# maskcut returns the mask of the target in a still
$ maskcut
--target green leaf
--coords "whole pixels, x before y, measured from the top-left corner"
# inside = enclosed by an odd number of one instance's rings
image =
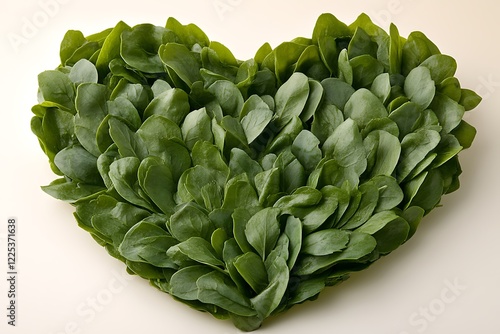
[[[299,72],[296,72],[281,86],[276,93],[275,100],[276,105],[275,114],[277,125],[280,128],[287,124],[294,116],[300,116],[306,105],[309,94],[309,81],[307,76]]]
[[[350,235],[348,244],[344,251],[330,255],[320,257],[312,256],[305,257],[298,263],[295,274],[300,275],[310,275],[325,269],[330,268],[338,263],[346,261],[358,261],[372,252],[377,247],[377,240],[369,234],[360,232],[352,232]]]
[[[318,109],[322,101],[324,93],[324,89],[320,82],[315,80],[309,79],[309,96],[303,111],[300,116],[302,121],[307,122],[315,113]]]
[[[121,44],[121,56],[126,63],[132,67],[137,69],[142,72],[153,73],[163,72],[164,68],[159,56],[158,51],[161,45],[174,40],[175,36],[172,32],[162,27],[151,25],[153,24],[142,24],[135,26],[130,30],[124,30],[121,34],[122,43]]]
[[[231,151],[230,161],[229,159],[230,178],[239,175],[246,174],[251,185],[255,187],[255,178],[259,173],[263,172],[261,165],[256,161],[251,158],[246,152],[242,150],[234,147]]]
[[[107,113],[107,89],[104,85],[89,83],[78,85],[76,100],[76,107],[77,113],[75,117],[75,132],[76,136],[83,147],[92,154],[97,157],[101,152],[97,146],[96,137],[97,128],[101,123]]]
[[[375,208],[375,212],[378,212],[392,209],[399,205],[403,199],[403,192],[400,186],[395,178],[388,176],[380,175],[375,177],[370,180],[378,188],[379,192],[378,200],[377,205]]]
[[[345,231],[340,230],[336,229],[325,229],[308,235],[304,238],[302,248],[303,253],[312,255],[319,256],[329,255],[334,253],[339,252],[346,248],[347,244],[349,240],[349,234]]]
[[[422,32],[417,31],[410,33],[405,44],[403,45],[402,54],[402,69],[401,71],[404,76],[408,75],[412,69],[418,66],[425,60],[434,54],[440,54],[439,50],[434,43],[427,38]]]
[[[347,102],[345,106],[344,113],[345,117],[353,119],[361,128],[365,127],[369,122],[371,120],[377,118],[382,118],[387,116],[387,112],[386,109],[378,97],[368,90],[362,88],[353,93]]]
[[[188,202],[179,208],[170,218],[170,223],[169,227],[172,234],[177,240],[185,241],[193,237],[202,238],[206,240],[210,240],[210,238],[215,229],[207,214],[197,205],[191,202]]]
[[[192,150],[192,155],[193,165],[197,166],[197,165],[201,166],[217,171],[226,175],[229,173],[229,168],[221,155],[220,151],[213,145],[205,141],[198,141],[194,146]]]
[[[455,136],[459,142],[461,146],[465,149],[470,148],[475,137],[477,132],[475,128],[464,120],[462,120],[456,128],[452,130],[451,134]]]
[[[170,293],[174,296],[180,298],[184,300],[198,300],[198,287],[196,283],[199,278],[214,271],[210,267],[202,265],[195,265],[193,266],[185,267],[179,270],[173,274],[170,280]]]
[[[339,79],[346,83],[347,85],[352,86],[353,86],[353,69],[349,60],[347,49],[344,49],[340,51],[338,59],[338,63]]]
[[[420,66],[413,69],[408,75],[405,80],[404,89],[405,93],[411,101],[419,105],[422,109],[426,109],[430,105],[434,98],[436,89],[434,80],[432,78],[430,71],[426,66]]]
[[[228,235],[225,229],[223,228],[218,228],[212,233],[211,238],[211,242],[212,246],[216,252],[219,257],[219,258],[223,258],[223,252],[225,243],[228,239]]]
[[[94,196],[106,189],[100,186],[90,185],[73,182],[69,182],[63,178],[61,179],[57,179],[52,182],[46,186],[42,186],[41,188],[44,192],[57,199],[70,203],[74,203]]]
[[[375,58],[370,55],[360,55],[350,60],[350,64],[352,68],[352,73],[353,77],[352,86],[357,88],[361,88],[363,87],[367,88],[371,86],[376,77],[384,72],[384,67],[382,63]]]
[[[364,146],[357,126],[354,120],[348,119],[337,127],[329,138],[325,142],[322,148],[323,153],[325,157],[331,157],[337,165],[347,171],[354,173],[355,178],[363,173],[367,165]]]
[[[390,32],[389,55],[389,74],[398,74],[401,72],[402,54],[403,50],[402,49],[402,44],[400,35],[398,30],[396,26],[391,23],[390,28]]]
[[[75,30],[68,30],[64,36],[60,46],[60,50],[59,54],[60,56],[61,64],[66,64],[67,60],[74,54],[76,50],[86,43],[87,41],[81,31]]]
[[[327,13],[321,14],[317,20],[313,31],[312,38],[313,43],[317,45],[319,38],[326,36],[330,36],[334,38],[351,36],[351,33],[347,25],[337,19],[334,15]]]
[[[167,256],[167,250],[172,246],[178,243],[177,239],[170,237],[166,231],[154,224],[145,222],[139,222],[130,229],[125,235],[123,240],[118,249],[122,256],[131,261],[149,263],[155,266],[171,268],[176,265]]]
[[[375,144],[370,153],[369,154],[373,153],[374,162],[369,168],[371,177],[379,175],[384,175],[391,176],[397,165],[400,157],[401,145],[397,137],[383,130],[372,131],[364,140],[365,146],[367,148],[367,142],[373,141]]]
[[[176,189],[176,185],[174,181],[172,173],[169,167],[165,164],[160,159],[150,156],[141,161],[138,171],[139,184],[147,195],[158,208],[164,213],[168,215],[173,214],[175,206],[174,196]]]
[[[213,135],[211,129],[211,122],[210,118],[206,112],[205,108],[202,108],[188,113],[184,120],[181,127],[182,135],[184,141],[188,149],[192,150],[194,145],[199,141],[206,141],[210,143],[213,142]]]
[[[389,114],[389,118],[395,122],[399,130],[399,138],[402,139],[408,134],[415,131],[419,123],[423,116],[421,111],[420,106],[413,102],[406,102],[396,109]]]
[[[434,112],[439,120],[440,125],[442,126],[444,131],[447,133],[451,132],[453,129],[459,125],[465,112],[464,107],[458,103],[447,96],[437,93],[430,107]]]
[[[262,205],[266,204],[272,196],[280,192],[280,186],[281,172],[279,168],[273,168],[268,170],[267,170],[260,173],[255,176],[255,185],[258,192],[259,198],[259,203]]]
[[[189,98],[187,93],[182,90],[177,88],[168,90],[154,98],[146,108],[144,112],[144,119],[145,119],[153,115],[161,115],[179,125],[190,111]]]
[[[344,110],[347,102],[350,98],[356,91],[351,85],[337,78],[328,78],[320,82],[324,89],[324,103],[328,104],[332,104],[336,106],[339,110]]]
[[[130,130],[126,124],[115,118],[109,118],[109,133],[114,142],[117,146],[120,154],[123,157],[137,157],[142,159],[148,155],[147,149],[141,137],[136,135],[136,133]]]
[[[465,111],[469,111],[473,109],[478,106],[482,99],[478,94],[471,90],[467,89],[461,89],[461,97],[459,103],[463,106],[464,106]]]
[[[69,177],[75,182],[81,182],[89,184],[98,185],[103,183],[97,168],[97,158],[88,152],[81,146],[74,146],[68,147],[60,151],[54,158],[54,162],[60,171]]]
[[[260,293],[267,287],[268,283],[268,277],[266,269],[262,260],[256,253],[248,252],[236,258],[234,264],[238,271],[245,280],[256,293]]]
[[[275,202],[274,207],[284,209],[285,212],[287,208],[301,207],[305,207],[314,206],[319,203],[322,197],[322,193],[318,190],[311,187],[305,186],[296,189],[292,194],[283,196],[279,200]]]
[[[75,142],[74,135],[74,117],[70,112],[64,111],[58,108],[51,108],[46,110],[46,111],[41,124],[38,125],[41,127],[41,132],[36,134],[43,143],[48,156],[53,159],[55,154],[61,150],[70,146]],[[34,116],[33,120],[35,120]]]
[[[389,253],[406,241],[410,228],[407,222],[402,218],[398,216],[392,211],[383,211],[374,215],[364,224],[355,231],[365,233],[372,235],[376,239],[378,250],[383,254]]]
[[[202,238],[194,236],[176,245],[180,251],[191,259],[199,263],[207,265],[217,269],[224,266],[224,264],[218,257],[210,243],[206,240]]]
[[[287,289],[289,278],[289,272],[285,258],[278,257],[276,260],[268,264],[266,260],[266,265],[268,273],[268,277],[270,282],[269,286],[258,295],[252,298],[251,302],[261,319],[266,318],[278,307]]]
[[[126,79],[121,79],[111,93],[110,100],[114,100],[121,97],[128,99],[138,111],[142,114],[143,110],[146,108],[150,101],[149,93],[143,85],[138,83],[136,84],[129,83]]]
[[[121,40],[121,36],[124,31],[128,31],[132,28],[120,20],[112,30],[106,38],[99,53],[96,63],[96,67],[101,77],[105,77],[109,70],[108,64],[114,59],[120,57]]]
[[[224,115],[228,115],[234,117],[239,117],[241,111],[244,103],[242,94],[235,84],[229,81],[225,80],[218,80],[208,87],[208,91],[214,95],[216,99],[223,111]]]
[[[268,107],[263,109],[254,109],[248,112],[241,120],[241,124],[245,133],[247,140],[248,144],[250,144],[256,140],[265,130],[268,125],[271,121],[273,117],[273,113]]]
[[[423,130],[406,135],[401,142],[401,158],[396,169],[396,173],[398,181],[399,182],[403,181],[417,165],[421,161],[439,144],[441,137],[436,131],[430,130]]]
[[[38,85],[44,101],[48,101],[56,103],[73,112],[75,109],[75,92],[73,84],[69,77],[61,72],[55,70],[43,71],[38,76]]]
[[[200,62],[190,50],[184,45],[176,43],[166,43],[168,44],[161,45],[158,51],[159,56],[164,65],[166,66],[169,74],[174,81],[177,78],[188,87],[192,86],[194,82],[200,80],[200,76],[199,72],[200,68]]]
[[[323,103],[318,109],[315,113],[313,117],[313,121],[311,125],[311,132],[323,143],[331,136],[333,132],[344,120],[344,115],[339,108],[332,104],[327,104]]]
[[[388,186],[372,180],[362,184],[359,188],[360,196],[359,202],[353,201],[357,204],[350,203],[350,207],[353,207],[355,211],[352,215],[344,215],[342,219],[346,222],[342,222],[337,226],[343,229],[350,230],[357,228],[366,222],[372,215],[378,206],[385,209],[388,206],[394,206],[389,201],[387,187],[379,190],[379,186],[386,187]],[[380,205],[379,203],[380,194],[385,197],[380,200]]]
[[[300,252],[302,248],[302,242],[303,244],[302,238],[303,234],[301,221],[299,219],[292,216],[289,216],[287,219],[284,232],[287,237],[289,241],[289,257],[287,263],[288,267],[291,272],[298,258]]]
[[[419,66],[424,66],[428,68],[430,72],[432,80],[437,84],[441,83],[446,79],[454,76],[457,68],[457,64],[455,60],[451,56],[440,54],[436,54],[431,56],[422,62]]]
[[[280,213],[280,209],[274,208],[264,208],[251,217],[246,225],[245,231],[245,235],[247,239],[263,260],[266,258],[274,247],[280,234],[278,216]]]
[[[135,157],[126,157],[115,161],[110,165],[109,176],[116,190],[125,200],[148,210],[153,211],[151,203],[144,198],[138,193],[139,187],[137,178],[137,174],[140,163],[139,159]]]
[[[302,130],[293,142],[291,148],[292,152],[297,158],[307,171],[312,171],[318,164],[322,157],[322,153],[319,147],[320,141],[311,132],[306,130]]]
[[[441,197],[444,192],[444,181],[439,170],[435,169],[430,171],[424,175],[420,185],[412,198],[411,202],[408,204],[411,206],[418,206],[425,210],[427,213],[440,203]]]
[[[254,208],[259,207],[259,203],[257,194],[254,187],[246,180],[235,180],[237,181],[227,183],[224,196],[224,201],[222,207],[224,209],[233,210],[237,208],[245,208],[250,209]]]
[[[378,97],[384,105],[387,101],[390,95],[391,90],[390,75],[387,73],[383,73],[379,75],[373,80],[371,87],[370,85],[370,90],[374,95]]]
[[[244,316],[252,316],[256,314],[248,298],[242,295],[241,293],[234,284],[227,276],[216,271],[200,276],[200,278],[195,282],[198,288],[198,299],[202,302],[215,305],[237,315]]]
[[[89,61],[85,59],[82,59],[75,64],[71,69],[68,76],[71,81],[77,85],[83,83],[98,83],[98,73],[96,67]]]
[[[373,41],[368,33],[362,28],[358,26],[356,29],[347,49],[348,50],[349,58],[351,59],[358,56],[365,55],[370,55],[376,58],[377,54],[378,45]]]
[[[321,199],[317,205],[301,212],[304,214],[297,213],[302,220],[303,229],[304,235],[312,232],[316,230],[329,220],[337,210],[339,205],[339,200],[341,189],[333,186],[326,186],[320,189],[322,195]]]
[[[169,17],[166,24],[166,28],[174,32],[175,34],[181,41],[184,44],[190,49],[197,44],[201,47],[208,46],[210,42],[207,36],[199,27],[194,24],[183,25],[173,17]]]
[[[94,215],[91,220],[92,226],[98,231],[110,239],[115,247],[118,247],[122,242],[127,232],[135,225],[150,215],[150,212],[130,204],[129,203],[119,202],[108,196],[101,196],[97,199],[99,209]]]
[[[141,119],[137,110],[134,106],[131,101],[123,97],[118,97],[112,101],[107,101],[108,114],[113,116],[119,119],[127,124],[129,128],[135,131],[140,128],[142,123]]]

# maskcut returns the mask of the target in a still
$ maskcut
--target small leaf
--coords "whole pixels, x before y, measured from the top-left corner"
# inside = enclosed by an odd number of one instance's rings
[[[244,296],[241,293],[230,279],[225,275],[217,271],[213,271],[200,277],[196,282],[198,289],[198,299],[204,303],[216,305],[228,311],[241,316],[252,316],[256,314],[251,305],[250,301]]]
[[[408,75],[405,80],[404,89],[405,93],[411,101],[419,105],[422,109],[426,109],[431,103],[434,97],[436,88],[435,83],[432,79],[430,71],[427,67],[420,66],[413,69]]]
[[[180,251],[191,259],[197,262],[219,269],[225,265],[217,256],[214,249],[208,241],[199,237],[192,237],[176,245]]]
[[[196,265],[194,266],[184,267],[178,271],[171,277],[170,282],[170,293],[175,296],[182,299],[187,300],[198,300],[198,287],[196,283],[199,278],[213,271],[210,267],[201,265]]]
[[[275,114],[280,128],[286,124],[295,116],[300,116],[300,115],[304,109],[308,99],[309,93],[309,84],[308,77],[299,72],[295,72],[278,90],[275,97],[276,107]]]
[[[178,241],[170,236],[168,234],[165,230],[153,224],[145,222],[139,222],[128,231],[118,249],[121,255],[130,261],[150,263],[151,264],[158,267],[167,267],[172,268],[176,266],[167,256],[167,250],[172,246],[178,243]]]
[[[321,231],[315,232],[306,236],[303,241],[302,250],[304,253],[317,256],[329,255],[338,252],[342,251],[346,246],[349,240],[349,234],[344,231],[336,229],[327,229]]]
[[[245,231],[245,235],[248,241],[254,248],[264,261],[274,247],[280,234],[279,224],[277,219],[281,209],[273,208],[266,208],[261,210],[251,217],[246,225]]]
[[[252,288],[256,293],[260,293],[267,287],[268,283],[267,271],[261,258],[255,253],[251,252],[248,252],[236,258],[234,264],[238,271],[245,280]]]

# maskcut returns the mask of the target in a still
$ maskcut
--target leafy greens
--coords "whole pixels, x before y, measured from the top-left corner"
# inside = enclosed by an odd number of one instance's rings
[[[258,329],[266,318],[285,311],[296,304],[315,299],[325,287],[335,285],[402,245],[414,234],[422,217],[437,206],[442,196],[458,189],[461,170],[457,154],[472,144],[476,130],[463,119],[464,114],[478,105],[481,98],[471,90],[461,88],[456,76],[456,61],[444,54],[421,32],[414,32],[404,39],[393,24],[388,34],[363,13],[349,26],[329,14],[320,15],[310,38],[297,38],[273,48],[266,42],[250,60],[240,61],[224,45],[210,40],[199,27],[169,18],[165,27],[143,24],[131,27],[120,21],[115,27],[86,37],[79,31],[69,30],[61,43],[59,67],[39,74],[39,103],[32,108],[31,127],[58,178],[42,189],[50,195],[74,205],[76,222],[113,256],[127,264],[128,271],[150,281],[152,285],[194,308],[234,322],[235,326],[246,331]]]

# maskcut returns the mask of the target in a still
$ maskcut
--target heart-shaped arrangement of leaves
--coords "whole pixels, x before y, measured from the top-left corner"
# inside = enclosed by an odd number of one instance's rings
[[[47,194],[75,205],[76,222],[110,253],[126,264],[129,272],[149,280],[152,285],[194,308],[212,313],[216,318],[230,318],[238,328],[248,331],[259,328],[265,318],[316,297],[324,288],[341,282],[397,248],[414,234],[422,217],[438,205],[442,195],[457,190],[461,171],[457,154],[472,143],[476,130],[462,119],[465,111],[475,108],[482,98],[470,90],[460,88],[454,58],[443,54],[422,32],[414,32],[404,39],[393,24],[388,34],[363,14],[349,26],[329,14],[322,14],[317,21],[311,38],[296,38],[273,49],[266,42],[249,61],[238,61],[224,45],[210,40],[195,24],[183,25],[171,17],[165,27],[144,24],[132,27],[120,21],[114,28],[86,37],[80,31],[67,31],[60,48],[61,66],[39,74],[39,104],[33,107],[32,128],[59,179],[42,188]]]

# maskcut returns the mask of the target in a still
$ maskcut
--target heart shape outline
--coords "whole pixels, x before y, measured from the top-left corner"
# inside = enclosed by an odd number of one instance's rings
[[[198,310],[207,311],[219,318],[230,318],[238,328],[248,331],[258,329],[266,318],[307,300],[313,300],[326,286],[335,285],[397,248],[414,234],[421,219],[438,205],[442,195],[458,190],[461,171],[457,154],[472,144],[476,130],[463,119],[465,112],[476,107],[481,98],[471,90],[462,89],[455,76],[456,62],[437,48],[422,32],[412,32],[406,40],[392,24],[388,34],[363,14],[349,26],[328,13],[319,17],[311,38],[296,38],[273,49],[265,43],[251,60],[238,61],[224,45],[211,41],[195,24],[183,25],[170,17],[165,28],[147,24],[130,27],[121,21],[113,28],[85,38],[80,31],[68,31],[61,45],[61,66],[39,74],[40,103],[33,107],[32,131],[36,134],[54,172],[63,177],[42,188],[47,194],[76,206],[75,219],[113,256],[126,263],[128,271],[149,280],[152,285]]]

